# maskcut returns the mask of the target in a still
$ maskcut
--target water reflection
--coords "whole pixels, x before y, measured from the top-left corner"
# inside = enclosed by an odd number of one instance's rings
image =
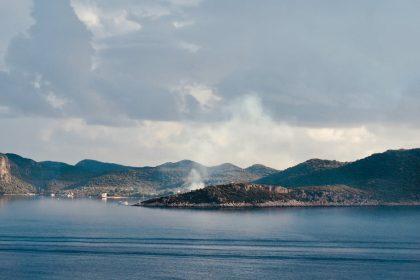
[[[36,198],[35,196],[17,195],[0,195],[0,208],[3,207],[4,207],[9,203],[15,201],[27,200],[31,200]]]

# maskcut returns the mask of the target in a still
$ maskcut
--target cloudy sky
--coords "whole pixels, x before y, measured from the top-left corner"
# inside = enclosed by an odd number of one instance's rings
[[[343,160],[352,160],[389,149],[420,147],[420,1],[332,0],[328,1],[272,0],[257,1],[239,0],[14,0],[0,0],[0,102],[1,152],[13,152],[39,160],[56,160],[74,163],[85,157],[133,165],[151,165],[188,158],[209,165],[230,162],[244,167],[257,162],[281,169],[313,157]]]

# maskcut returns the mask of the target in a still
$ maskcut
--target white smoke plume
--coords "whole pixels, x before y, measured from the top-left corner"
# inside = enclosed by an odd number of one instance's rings
[[[205,187],[201,174],[195,169],[191,169],[191,170],[187,178],[186,182],[188,185],[188,190],[191,190],[189,191],[200,189]]]

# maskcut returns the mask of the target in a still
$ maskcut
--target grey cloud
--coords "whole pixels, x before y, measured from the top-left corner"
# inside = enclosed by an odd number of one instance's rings
[[[347,126],[371,123],[396,123],[401,122],[417,125],[420,118],[419,111],[420,35],[418,13],[420,6],[418,1],[372,1],[265,1],[263,5],[256,1],[94,1],[74,0],[71,5],[66,1],[42,1],[35,1],[33,16],[35,23],[27,32],[28,36],[19,36],[10,43],[6,62],[11,71],[0,73],[1,102],[14,110],[15,114],[31,114],[55,117],[80,117],[91,123],[120,124],[130,120],[193,120],[199,122],[209,122],[229,119],[229,105],[250,93],[259,97],[264,107],[275,120],[303,126]],[[99,19],[105,16],[112,22],[112,13],[121,10],[127,11],[127,20],[141,24],[141,30],[131,29],[120,33],[114,28],[109,36],[95,36],[95,30],[81,22],[72,9],[78,5],[93,5]],[[218,104],[205,111],[193,95],[179,95],[173,89],[183,83],[198,84],[212,88],[221,98]],[[37,90],[30,84],[40,75],[45,83]],[[54,98],[66,103],[62,106],[50,106]],[[190,22],[176,29],[173,22]],[[53,92],[53,99],[48,101],[48,92]],[[198,46],[189,50],[184,46]]]
[[[55,117],[81,117],[92,123],[101,123],[116,125],[132,120],[152,119],[157,120],[175,120],[187,117],[178,106],[178,97],[170,89],[188,74],[182,64],[192,58],[184,51],[175,46],[179,42],[170,34],[173,29],[169,19],[162,22],[146,17],[144,25],[148,27],[145,32],[134,32],[98,39],[96,42],[93,35],[79,19],[68,1],[35,1],[32,13],[35,23],[28,31],[26,35],[17,36],[9,45],[6,62],[10,71],[1,73],[3,94],[0,98],[1,103],[14,109],[16,114],[37,115]],[[199,106],[193,102],[189,102],[191,107],[189,112],[199,111]],[[60,102],[59,106],[51,106],[51,95]],[[92,45],[104,46],[95,51]],[[34,89],[34,81],[38,79],[38,86]],[[95,70],[94,63],[99,65]]]
[[[90,62],[93,51],[89,42],[91,36],[82,23],[77,19],[68,3],[61,1],[41,1],[34,2],[32,15],[36,22],[31,26],[26,35],[20,35],[11,41],[5,60],[10,73],[2,73],[10,84],[1,97],[8,105],[24,111],[29,114],[40,111],[48,115],[54,108],[46,109],[48,102],[48,95],[53,94],[58,98],[65,98],[69,100],[71,107],[74,100],[88,98],[89,80]],[[77,111],[82,102],[78,102],[78,107],[73,103],[73,110]],[[32,107],[24,107],[29,102]]]
[[[32,18],[30,16],[31,0],[15,0],[13,1],[2,1],[0,5],[0,20],[2,28],[0,34],[0,69],[5,68],[4,61],[4,56],[7,50],[8,45],[11,39],[17,35],[24,32],[33,22]]]
[[[210,14],[214,16],[210,22],[202,23],[201,30],[203,44],[209,49],[214,50],[217,57],[229,62],[228,70],[217,84],[224,97],[231,98],[249,92],[258,93],[266,107],[276,119],[300,124],[325,125],[356,124],[374,122],[387,122],[393,119],[393,112],[399,104],[410,113],[414,109],[399,102],[405,98],[406,92],[418,78],[420,56],[415,52],[420,46],[417,12],[420,8],[417,1],[403,1],[396,7],[391,0],[379,3],[375,1],[314,1],[310,3],[299,1],[269,1],[262,5],[249,1],[241,1],[241,6],[234,9],[234,4],[231,0],[225,5],[219,5],[212,2],[203,3],[202,11],[197,18]],[[404,121],[417,122],[417,118],[406,119]]]

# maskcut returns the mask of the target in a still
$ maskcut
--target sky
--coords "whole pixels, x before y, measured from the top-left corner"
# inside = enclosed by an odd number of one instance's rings
[[[258,163],[281,169],[312,158],[332,159],[350,161],[390,149],[420,147],[420,1],[332,0],[266,0],[262,1],[238,0],[211,1],[206,0],[0,0],[0,102],[1,152],[12,152],[38,160],[53,160],[71,163],[87,158],[138,166],[189,159],[208,165],[230,162],[243,167]]]

